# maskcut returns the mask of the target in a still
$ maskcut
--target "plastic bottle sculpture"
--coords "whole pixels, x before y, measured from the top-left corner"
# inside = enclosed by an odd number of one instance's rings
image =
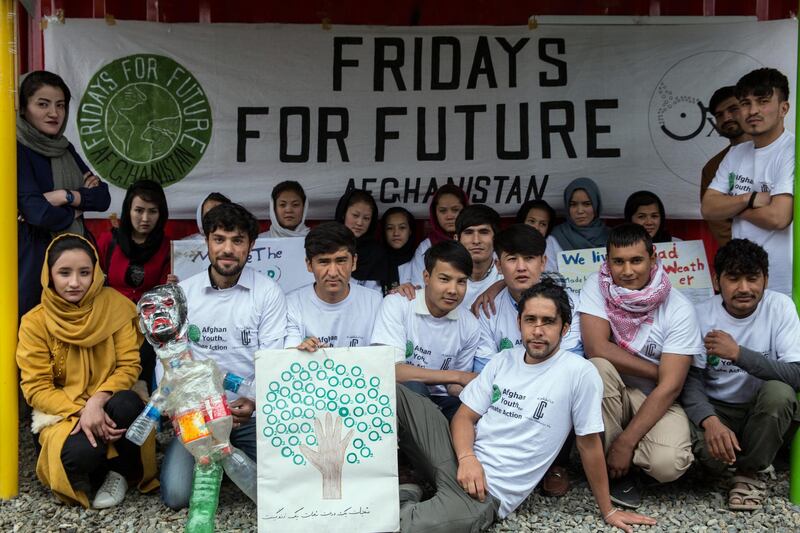
[[[137,305],[140,327],[147,341],[152,345],[164,368],[164,376],[148,404],[126,433],[126,438],[140,445],[155,427],[162,415],[170,416],[176,435],[195,459],[195,465],[188,521],[184,530],[188,533],[200,533],[213,532],[223,470],[252,501],[256,498],[256,464],[245,454],[229,444],[233,420],[227,401],[225,389],[249,396],[253,395],[252,381],[232,374],[223,375],[213,360],[193,360],[187,333],[189,329],[186,296],[177,284],[160,285],[143,294]]]

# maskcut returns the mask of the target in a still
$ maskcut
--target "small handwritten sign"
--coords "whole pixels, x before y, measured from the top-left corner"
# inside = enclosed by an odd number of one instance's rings
[[[702,240],[656,243],[656,253],[674,288],[679,290],[694,303],[699,303],[713,296],[713,289],[708,262]],[[568,287],[575,292],[579,293],[586,279],[593,273],[598,271],[606,257],[606,248],[595,248],[559,252],[558,257],[559,272],[565,277]]]
[[[313,282],[313,275],[307,271],[305,261],[304,238],[260,238],[256,240],[248,261],[248,265],[275,281],[285,293]],[[206,242],[202,240],[172,240],[172,271],[179,279],[183,280],[207,269],[210,264]]]

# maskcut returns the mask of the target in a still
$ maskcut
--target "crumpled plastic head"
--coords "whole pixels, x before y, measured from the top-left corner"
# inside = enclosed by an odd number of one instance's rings
[[[137,310],[139,314],[139,325],[148,342],[156,347],[185,336],[189,325],[188,320],[188,307],[185,294],[179,285],[175,284],[158,285],[143,294],[137,305]]]

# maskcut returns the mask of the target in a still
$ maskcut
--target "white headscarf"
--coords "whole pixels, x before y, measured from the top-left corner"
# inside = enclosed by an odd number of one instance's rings
[[[302,218],[297,227],[293,230],[282,227],[278,221],[275,211],[274,201],[270,197],[270,215],[271,225],[265,236],[269,238],[300,237],[307,235],[310,230],[304,223],[307,215],[309,205],[307,196],[304,205]]]

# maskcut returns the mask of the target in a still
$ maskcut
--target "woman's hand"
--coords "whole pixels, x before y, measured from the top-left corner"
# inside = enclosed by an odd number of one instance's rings
[[[105,404],[111,396],[108,392],[99,392],[87,400],[86,405],[81,411],[79,420],[70,435],[76,435],[82,430],[92,446],[97,448],[97,440],[98,438],[107,443],[116,441],[124,435],[127,428],[117,429],[115,423],[107,414],[104,409]]]
[[[166,279],[166,283],[169,284],[176,284],[179,282],[179,278],[174,274],[171,273],[167,275]]]
[[[83,186],[86,188],[92,188],[96,187],[100,185],[100,179],[90,171],[87,171],[84,175],[84,181]]]

